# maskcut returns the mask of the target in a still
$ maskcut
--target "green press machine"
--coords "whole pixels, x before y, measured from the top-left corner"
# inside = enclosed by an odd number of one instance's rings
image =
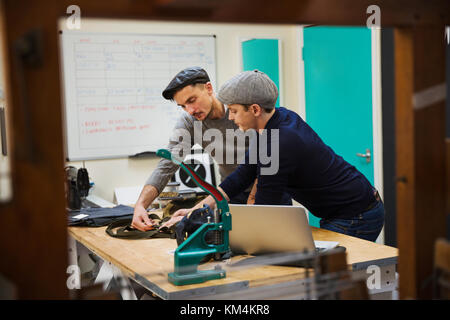
[[[198,266],[202,259],[207,255],[212,254],[217,258],[222,253],[229,252],[229,232],[231,229],[231,215],[227,201],[221,192],[200,178],[189,166],[178,160],[172,157],[171,153],[165,149],[159,149],[156,154],[161,157],[172,161],[180,166],[193,180],[198,186],[212,196],[216,202],[216,208],[214,212],[214,221],[209,221],[201,226],[192,234],[175,250],[174,257],[174,272],[168,273],[168,278],[171,283],[175,285],[183,285],[201,283],[209,280],[225,278],[227,272],[218,266],[211,270],[198,270]],[[211,231],[214,232],[214,242],[211,244],[206,243],[205,239],[206,233]]]

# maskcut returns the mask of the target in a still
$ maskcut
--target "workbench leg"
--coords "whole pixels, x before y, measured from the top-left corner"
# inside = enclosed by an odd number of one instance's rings
[[[67,239],[68,257],[68,265],[66,269],[67,276],[66,285],[69,290],[77,290],[81,288],[81,274],[80,269],[78,263],[78,257],[77,242],[74,238],[69,235]],[[69,296],[70,298],[74,298],[75,294],[73,291],[70,291]]]
[[[78,257],[77,242],[73,237],[69,235],[68,238],[68,261],[70,267],[70,265],[74,265],[78,266]]]
[[[119,287],[120,293],[123,300],[137,300],[137,297],[132,286],[130,281],[128,277],[124,276],[120,269],[115,266],[109,262],[103,261],[98,274],[95,280],[94,284],[103,283],[103,289],[106,291],[111,283],[112,280],[114,279]]]
[[[115,281],[116,280],[120,287],[120,293],[122,297],[123,300],[137,300],[137,297],[132,286],[129,278],[123,275],[123,273],[117,267],[113,266],[112,265],[112,270],[114,277]]]
[[[103,289],[106,291],[110,283],[114,276],[112,269],[112,264],[108,262],[102,260],[101,265],[101,266],[97,275],[96,279],[94,280],[94,284],[104,283],[103,284]]]
[[[120,269],[110,263],[98,258],[97,264],[100,265],[98,273],[94,281],[94,284],[103,284],[103,290],[107,291],[113,279],[115,280],[118,285],[122,299],[127,300],[138,300],[129,278],[123,275]],[[79,264],[80,257],[83,253],[87,258],[91,252],[86,248],[78,243],[73,237],[69,236],[68,239],[68,261],[69,263],[68,272],[73,273],[70,280],[72,285],[71,289],[80,289],[81,285],[81,272]]]

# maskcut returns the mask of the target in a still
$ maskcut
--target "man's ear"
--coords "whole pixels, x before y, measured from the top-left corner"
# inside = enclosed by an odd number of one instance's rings
[[[252,104],[250,107],[250,109],[254,115],[255,116],[259,116],[262,112],[262,108],[257,104]]]
[[[210,95],[213,94],[214,90],[212,85],[211,82],[207,82],[204,87]]]

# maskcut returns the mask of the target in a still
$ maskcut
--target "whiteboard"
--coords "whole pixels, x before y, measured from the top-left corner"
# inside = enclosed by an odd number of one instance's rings
[[[215,36],[163,35],[108,33],[90,33],[75,31],[63,31],[61,35],[61,48],[62,74],[64,86],[65,132],[67,161],[109,158],[121,158],[166,147],[177,118],[184,111],[173,102],[166,100],[162,97],[162,92],[174,76],[185,67],[200,66],[208,72],[214,89],[216,76],[215,55]]]

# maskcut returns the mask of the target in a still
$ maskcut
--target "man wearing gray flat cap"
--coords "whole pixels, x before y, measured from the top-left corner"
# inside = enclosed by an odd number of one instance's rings
[[[228,106],[229,116],[242,131],[256,130],[258,139],[257,149],[264,148],[273,152],[278,150],[278,171],[268,174],[263,171],[270,165],[261,159],[260,152],[254,152],[252,144],[247,154],[246,162],[242,164],[220,184],[219,189],[228,200],[249,186],[257,179],[255,204],[278,205],[286,193],[304,206],[312,213],[321,219],[320,224],[322,228],[372,241],[376,240],[384,224],[384,206],[379,194],[363,174],[334,152],[298,114],[283,107],[275,108],[278,91],[272,80],[265,73],[255,70],[240,73],[225,83],[220,89],[217,97],[219,101]],[[202,202],[213,207],[216,205],[210,196]],[[249,161],[250,154],[259,155],[256,163]]]

